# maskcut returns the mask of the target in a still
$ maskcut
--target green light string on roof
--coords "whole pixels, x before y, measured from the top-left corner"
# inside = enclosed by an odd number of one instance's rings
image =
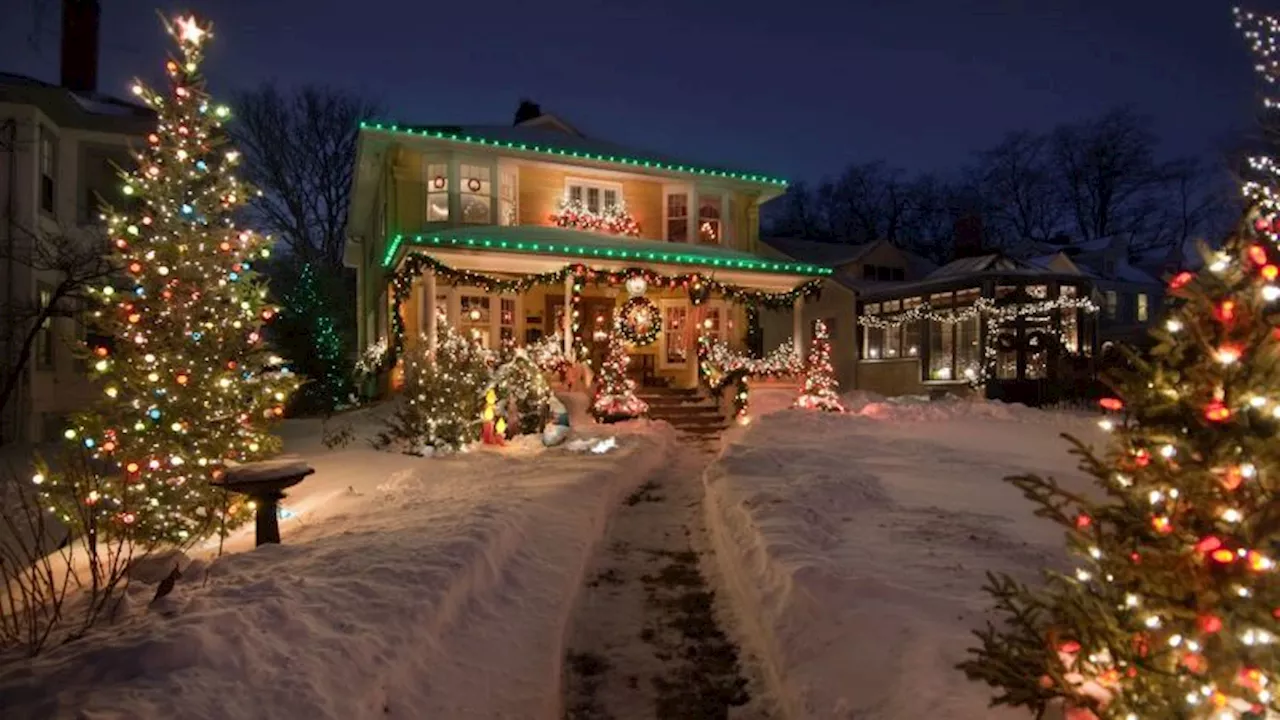
[[[617,271],[594,268],[578,263],[568,265],[556,270],[513,278],[455,269],[424,253],[417,252],[407,255],[400,269],[391,275],[393,307],[391,317],[393,343],[386,367],[393,365],[404,347],[405,325],[401,311],[402,304],[410,296],[414,279],[431,270],[438,280],[450,285],[475,287],[490,295],[523,294],[535,287],[563,285],[566,278],[572,277],[575,309],[580,288],[588,283],[617,287],[634,277],[644,278],[647,286],[654,289],[682,289],[688,292],[692,303],[700,304],[708,293],[715,293],[736,304],[775,310],[792,308],[797,300],[818,296],[821,290],[822,279],[814,278],[786,292],[765,292],[721,282],[700,273],[664,275],[645,268],[631,268]],[[575,334],[578,329],[575,318]]]
[[[807,264],[782,262],[749,258],[724,258],[687,252],[674,252],[604,248],[566,244],[466,236],[438,235],[393,235],[382,260],[383,267],[391,267],[404,243],[442,247],[456,247],[464,249],[482,249],[515,252],[553,254],[604,259],[644,261],[768,272],[825,276],[832,273],[831,268]]]
[[[530,143],[507,141],[430,129],[403,128],[393,124],[389,125],[360,121],[361,130],[371,130],[416,136],[462,143],[544,154],[605,162],[629,166],[759,183],[779,187],[786,187],[788,183],[783,179],[756,174],[670,163],[647,159],[551,147]]]

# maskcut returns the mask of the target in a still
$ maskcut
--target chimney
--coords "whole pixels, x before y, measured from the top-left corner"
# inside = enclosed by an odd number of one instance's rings
[[[542,112],[539,104],[528,99],[522,99],[518,108],[515,114],[513,125],[519,126],[523,123],[541,116]]]
[[[967,214],[959,217],[955,220],[953,231],[954,237],[954,258],[970,257],[982,254],[983,236],[983,224],[980,216],[975,214]]]
[[[98,68],[100,9],[99,0],[62,0],[61,61],[61,85],[72,92],[92,93],[96,91]]]

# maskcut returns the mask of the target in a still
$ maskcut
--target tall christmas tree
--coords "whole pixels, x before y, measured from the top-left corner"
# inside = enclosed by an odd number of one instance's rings
[[[1114,379],[1116,395],[1101,402],[1113,414],[1101,422],[1114,435],[1102,455],[1075,442],[1084,470],[1094,478],[1098,491],[1078,494],[1036,475],[1009,478],[1037,507],[1036,513],[1064,526],[1076,569],[1066,574],[1050,573],[1044,586],[1031,589],[1003,576],[991,576],[989,588],[1003,622],[978,633],[981,643],[961,666],[968,676],[997,688],[995,703],[1041,710],[1056,699],[1064,702],[1071,717],[1207,719],[1276,718],[1278,711],[1280,587],[1274,558],[1280,539],[1280,507],[1275,494],[1280,476],[1280,307],[1280,265],[1275,166],[1268,158],[1252,162],[1261,177],[1244,188],[1252,208],[1242,225],[1199,273],[1180,272],[1168,283],[1172,301],[1153,352],[1132,358],[1133,371]],[[1276,22],[1244,14],[1236,15],[1264,62],[1258,68],[1274,82]]]
[[[612,422],[643,416],[648,410],[648,405],[635,394],[635,382],[626,376],[626,370],[631,362],[619,326],[620,320],[615,316],[613,330],[610,334],[608,353],[602,363],[591,410],[597,419],[606,422]]]
[[[824,321],[818,320],[814,326],[814,336],[805,369],[802,391],[796,402],[796,407],[833,412],[841,412],[845,410],[839,399],[837,392],[838,383],[835,378],[830,356],[831,351],[829,333]]]
[[[136,96],[158,114],[158,125],[135,156],[137,170],[122,174],[123,192],[133,200],[127,208],[103,210],[122,276],[116,286],[98,290],[102,305],[88,320],[107,341],[89,349],[102,397],[90,411],[77,416],[65,436],[92,454],[102,475],[87,498],[69,497],[55,473],[37,475],[50,506],[79,501],[100,510],[94,526],[103,533],[126,532],[140,541],[185,544],[216,531],[227,497],[210,484],[229,463],[257,460],[277,450],[280,442],[266,431],[266,423],[283,415],[283,405],[299,382],[262,343],[262,324],[277,314],[251,264],[270,254],[267,239],[236,226],[233,217],[254,190],[238,182],[233,172],[239,154],[227,146],[223,125],[229,109],[211,102],[198,69],[211,27],[187,16],[165,25],[180,51],[165,64],[170,91],[160,94],[139,83],[133,89]]]

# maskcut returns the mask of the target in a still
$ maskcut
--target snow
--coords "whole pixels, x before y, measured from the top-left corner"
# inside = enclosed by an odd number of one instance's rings
[[[181,719],[305,717],[311,719],[548,717],[559,714],[559,676],[568,622],[587,562],[603,534],[608,515],[645,474],[662,465],[676,443],[669,425],[644,422],[574,429],[589,449],[612,445],[603,452],[573,452],[522,439],[507,446],[430,459],[372,451],[361,440],[336,451],[322,448],[319,420],[285,423],[286,451],[317,469],[283,500],[282,544],[252,549],[252,526],[227,540],[228,555],[211,558],[215,543],[164,559],[138,571],[119,620],[78,641],[50,649],[34,660],[0,663],[0,703],[6,717]],[[186,565],[173,593],[149,606],[157,579],[176,563]],[[362,410],[347,418],[363,436],[375,417]]]
[[[705,473],[707,524],[723,592],[734,609],[736,639],[757,658],[766,687],[784,718],[856,718],[863,720],[910,718],[1026,718],[1025,713],[988,709],[989,688],[967,680],[954,666],[976,642],[969,631],[984,624],[991,601],[981,590],[987,571],[1005,571],[1032,581],[1040,568],[1063,562],[1061,528],[1032,516],[1031,505],[1002,478],[1013,473],[1050,473],[1077,490],[1088,485],[1058,433],[1067,430],[1089,443],[1102,444],[1094,417],[1044,412],[1018,405],[967,400],[886,399],[860,392],[845,396],[849,414],[781,410],[757,415],[748,427],[734,431],[720,457]],[[753,395],[753,411],[781,398],[757,401]]]

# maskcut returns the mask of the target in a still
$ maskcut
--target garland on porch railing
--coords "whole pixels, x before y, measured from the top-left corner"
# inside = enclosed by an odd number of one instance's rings
[[[725,341],[703,335],[698,340],[699,374],[715,394],[730,384],[735,384],[734,406],[735,420],[741,422],[747,415],[749,404],[747,379],[753,377],[779,377],[802,374],[804,366],[803,360],[792,339],[788,339],[763,358],[753,358],[732,350]]]
[[[753,326],[750,321],[750,314],[761,309],[784,309],[792,307],[798,299],[815,297],[820,293],[822,280],[816,277],[789,291],[776,293],[760,291],[718,281],[701,273],[666,275],[643,268],[632,268],[616,271],[590,267],[580,263],[569,264],[557,270],[511,278],[453,268],[424,253],[411,253],[405,257],[400,269],[392,274],[391,351],[386,356],[384,370],[394,365],[404,347],[404,323],[401,306],[411,293],[413,280],[427,271],[432,271],[440,281],[450,285],[476,287],[489,294],[521,294],[537,286],[563,284],[566,278],[572,278],[570,313],[573,333],[576,339],[580,328],[580,312],[582,289],[589,282],[595,285],[621,286],[629,279],[642,277],[651,289],[685,289],[693,305],[701,305],[713,292],[732,302],[748,306],[749,329]],[[586,348],[575,340],[575,354],[580,359],[586,356]]]

